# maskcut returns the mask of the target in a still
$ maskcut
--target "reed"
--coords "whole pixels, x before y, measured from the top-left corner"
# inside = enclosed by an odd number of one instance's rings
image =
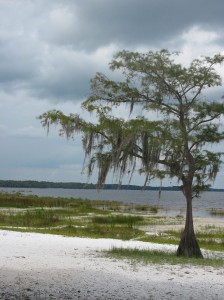
[[[224,216],[224,210],[222,209],[217,209],[211,208],[213,209],[209,210],[210,215],[223,216]]]
[[[111,216],[106,216],[104,217],[100,216],[96,216],[92,218],[92,222],[98,224],[109,224],[112,226],[121,225],[125,225],[130,228],[133,228],[133,226],[140,222],[144,220],[145,219],[141,216],[123,215],[109,215]]]
[[[0,228],[11,230],[36,232],[56,234],[72,236],[99,238],[114,238],[127,240],[132,239],[163,244],[166,243],[177,245],[180,238],[181,232],[177,230],[168,231],[166,226],[183,225],[185,219],[177,217],[166,217],[152,214],[150,206],[128,205],[114,201],[83,200],[85,199],[39,197],[30,195],[25,196],[20,193],[15,193],[11,194],[5,193],[0,193]],[[197,232],[197,234],[201,247],[212,250],[224,251],[223,228],[207,225],[205,229]],[[154,235],[147,233],[152,231],[153,226],[158,226],[163,229]]]
[[[137,263],[152,264],[150,263],[156,264],[160,264],[180,265],[187,265],[208,266],[212,266],[218,268],[224,267],[224,259],[202,259],[181,257],[177,257],[175,253],[166,252],[162,251],[144,250],[135,249],[119,248],[112,248],[111,250],[102,252],[107,256],[112,257],[118,259],[128,259],[132,263],[136,264]]]

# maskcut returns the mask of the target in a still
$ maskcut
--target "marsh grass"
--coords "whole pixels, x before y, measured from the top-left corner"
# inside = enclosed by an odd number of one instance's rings
[[[84,199],[39,197],[31,195],[23,195],[19,193],[10,194],[6,193],[0,193],[0,228],[19,231],[48,233],[69,236],[100,238],[113,238],[127,240],[131,239],[162,244],[168,243],[177,245],[180,239],[181,231],[167,231],[165,226],[172,225],[182,225],[184,220],[181,218],[159,216],[152,213],[152,208],[147,205],[137,205],[131,204],[129,205],[115,201],[82,200]],[[224,251],[224,242],[223,229],[207,226],[203,232],[198,232],[197,235],[202,248],[219,251]],[[153,235],[147,235],[147,231],[157,225],[164,228],[159,234]]]
[[[221,216],[223,216],[224,218],[224,210],[220,209],[216,209],[212,208],[213,209],[209,210],[210,215]]]
[[[0,207],[20,208],[39,207],[65,207],[70,205],[71,201],[70,199],[56,198],[44,197],[40,197],[33,195],[24,195],[18,192],[16,193],[10,193],[12,194],[6,193],[0,193]]]
[[[201,247],[207,250],[220,251],[224,251],[224,236],[223,229],[221,228],[216,228],[216,227],[210,232],[208,231],[204,232],[200,232],[200,231],[196,233],[198,241]],[[182,234],[182,231],[178,230],[165,230],[159,233],[154,235],[153,234],[149,235],[146,234],[141,236],[138,240],[146,242],[149,242],[163,244],[169,244],[178,245],[179,242]]]
[[[155,251],[145,250],[133,249],[117,248],[113,248],[109,251],[105,251],[102,253],[108,257],[119,259],[129,259],[132,263],[155,264],[183,265],[188,265],[207,266],[220,267],[224,267],[224,259],[201,259],[181,257],[177,257],[175,253],[170,253],[162,251]]]
[[[180,238],[178,239],[172,236],[164,236],[162,232],[160,235],[144,235],[138,239],[139,241],[155,243],[162,244],[167,244],[178,245],[179,240]]]
[[[141,216],[123,215],[111,215],[109,216],[103,216],[105,217],[100,216],[96,216],[92,218],[92,222],[96,224],[107,224],[112,226],[113,227],[117,225],[125,225],[130,228],[133,228],[133,226],[140,222],[144,220],[145,219]]]
[[[214,232],[196,232],[197,238],[201,247],[208,250],[220,251],[224,251],[224,235],[223,230],[219,228]],[[167,230],[167,231],[162,232],[160,236],[147,236],[142,238],[141,240],[150,242],[161,243],[178,244],[182,234],[182,231]]]
[[[97,238],[95,239],[102,238],[109,238],[125,240],[129,240],[137,238],[142,232],[137,229],[131,229],[127,227],[122,227],[100,226],[80,226],[68,225],[66,226],[51,227],[39,228],[23,228],[13,227],[15,228],[8,227],[4,227],[4,230],[9,230],[23,232],[33,232],[45,234],[51,234],[67,236],[72,237],[80,237]]]
[[[146,212],[150,212],[154,214],[158,213],[158,208],[156,206],[142,205],[135,205],[135,208],[134,206],[135,211]]]
[[[126,227],[112,227],[107,225],[105,226],[93,225],[95,226],[81,227],[76,227],[70,226],[66,228],[58,229],[56,232],[53,228],[53,232],[60,234],[72,236],[82,237],[97,238],[109,238],[125,240],[129,240],[134,238],[140,235],[141,231],[140,230]]]
[[[114,201],[109,201],[107,202],[99,200],[92,200],[76,198],[64,198],[44,197],[40,197],[33,195],[24,195],[20,192],[14,193],[8,193],[0,192],[0,207],[3,208],[40,208],[38,207],[45,208],[69,208],[78,209],[79,211],[86,212],[94,210],[102,211],[101,207],[105,207],[106,210],[110,210],[113,207],[121,206],[121,203]]]
[[[0,212],[0,224],[4,226],[5,225],[12,226],[27,227],[44,226],[42,227],[49,226],[53,226],[57,223],[58,223],[60,219],[59,218],[55,213],[54,211],[41,209],[37,209],[32,211],[30,210],[20,213],[16,213],[16,214],[12,212],[8,213],[3,212],[5,213]]]
[[[156,207],[152,207],[154,206],[150,207],[150,212],[155,214],[158,213],[158,208]]]

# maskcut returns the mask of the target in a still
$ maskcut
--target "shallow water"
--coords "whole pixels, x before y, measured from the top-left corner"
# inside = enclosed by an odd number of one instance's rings
[[[39,196],[64,197],[67,198],[78,198],[94,200],[108,200],[121,201],[125,203],[144,204],[156,206],[163,210],[159,210],[160,213],[168,216],[185,215],[185,200],[183,194],[179,191],[162,191],[162,192],[159,198],[159,191],[133,190],[104,190],[98,191],[94,189],[62,189],[54,188],[56,189],[49,188],[44,189],[36,188],[31,189],[29,188],[0,188],[0,191],[15,192],[21,192],[24,194],[31,194]],[[203,217],[210,216],[209,210],[214,209],[224,209],[224,192],[204,192],[200,198],[193,200],[193,206],[194,216],[199,216]]]

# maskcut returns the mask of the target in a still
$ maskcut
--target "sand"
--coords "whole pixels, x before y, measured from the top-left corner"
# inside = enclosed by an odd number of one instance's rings
[[[162,245],[133,241],[124,241],[109,239],[72,238],[60,236],[31,233],[23,233],[0,230],[0,299],[94,299],[98,300],[109,299],[159,299],[198,299],[224,299],[224,268],[180,266],[164,265],[153,265],[131,264],[130,261],[117,260],[103,256],[101,250],[109,249],[114,246],[148,249],[161,249],[165,251],[176,251],[175,245]],[[207,251],[204,255],[211,255]]]

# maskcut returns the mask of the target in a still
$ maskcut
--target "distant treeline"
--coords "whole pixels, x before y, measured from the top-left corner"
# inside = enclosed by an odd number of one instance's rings
[[[59,182],[37,181],[30,180],[26,181],[6,180],[0,180],[0,187],[19,188],[53,188],[74,189],[96,189],[96,184],[89,183],[71,182]],[[109,184],[105,184],[103,189],[112,190],[118,189],[123,190],[161,190],[159,189],[166,191],[178,191],[180,190],[178,186],[162,187],[156,187],[148,186],[144,187],[136,185],[127,185]],[[224,191],[224,189],[210,189],[210,191]]]
[[[97,189],[96,184],[91,183],[69,182],[59,182],[37,181],[30,180],[26,181],[6,180],[0,180],[0,187],[21,188],[53,188],[74,189]],[[150,190],[158,190],[161,188],[157,187],[153,187],[149,186],[146,187],[134,185],[127,185],[109,184],[105,184],[103,189],[107,189],[134,190],[143,190],[141,189]],[[171,186],[172,187],[162,187],[162,190],[179,190],[179,187],[175,187]]]

